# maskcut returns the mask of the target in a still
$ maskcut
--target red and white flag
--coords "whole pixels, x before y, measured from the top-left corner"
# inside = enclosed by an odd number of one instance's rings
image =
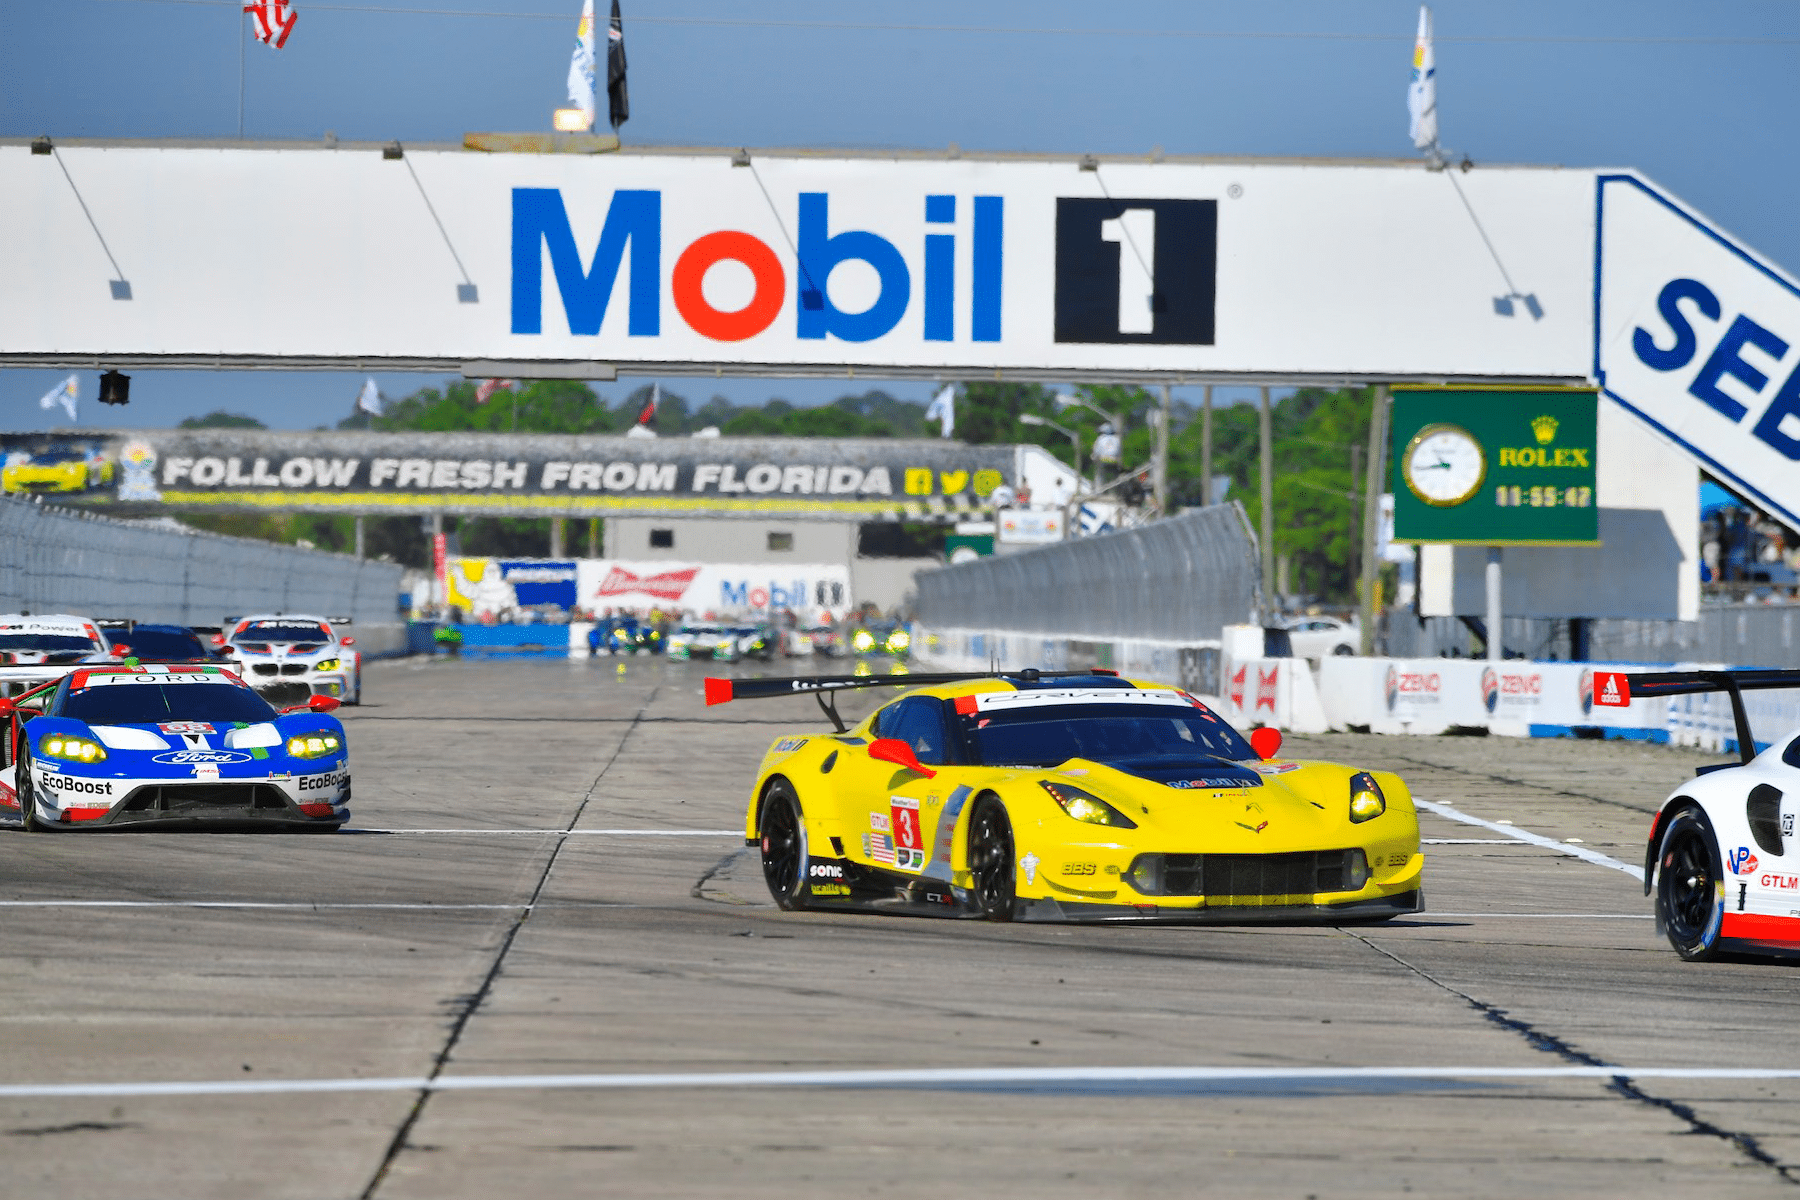
[[[485,404],[498,391],[511,391],[517,384],[518,380],[508,379],[495,379],[491,378],[482,380],[477,386],[475,393],[475,401],[479,404]]]
[[[642,427],[648,427],[655,416],[660,400],[660,384],[653,384],[652,392],[644,404],[638,416],[636,424]]]
[[[297,13],[289,6],[289,0],[253,0],[244,4],[243,11],[254,18],[253,33],[257,40],[278,49],[282,49],[297,20]]]

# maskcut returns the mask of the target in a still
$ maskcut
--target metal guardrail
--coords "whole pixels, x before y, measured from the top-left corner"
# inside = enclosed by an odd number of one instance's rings
[[[130,522],[76,512],[20,498],[0,497],[0,612],[71,613],[99,618],[127,617],[142,621],[184,624],[218,624],[225,616],[269,610],[351,616],[359,625],[398,625],[397,604],[402,568],[395,564],[249,539],[183,531],[153,522]]]
[[[1257,622],[1261,604],[1257,550],[1241,506],[1234,502],[1191,511],[1150,525],[951,566],[916,576],[918,621],[937,628],[990,629],[1094,639],[1128,638],[1176,642],[1217,642],[1225,625]]]

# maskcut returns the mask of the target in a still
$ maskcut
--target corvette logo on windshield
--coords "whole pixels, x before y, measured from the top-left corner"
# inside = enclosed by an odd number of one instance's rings
[[[250,754],[233,751],[221,751],[194,749],[189,749],[158,754],[151,760],[158,763],[183,765],[192,764],[228,764],[249,762],[253,758]]]

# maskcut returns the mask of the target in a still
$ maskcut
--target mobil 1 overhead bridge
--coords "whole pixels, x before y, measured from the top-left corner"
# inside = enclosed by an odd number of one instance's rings
[[[474,376],[611,378],[617,371],[1280,382],[1534,382],[1593,386],[1793,526],[1800,517],[1800,292],[1792,279],[1648,181],[1628,171],[1517,167],[1432,172],[1416,162],[1124,159],[680,150],[603,154],[491,154],[443,148],[0,143],[0,366],[204,366],[451,370]]]

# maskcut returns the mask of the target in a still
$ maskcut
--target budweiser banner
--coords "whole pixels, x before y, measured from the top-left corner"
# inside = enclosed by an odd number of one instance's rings
[[[846,520],[901,516],[949,518],[982,508],[996,487],[1018,485],[1025,448],[922,440],[785,438],[635,438],[592,436],[211,430],[65,431],[0,435],[4,491],[128,514],[172,509],[313,511],[382,514],[411,511],[467,514],[768,516]]]
[[[608,609],[646,611],[653,608],[701,618],[770,614],[786,609],[804,617],[841,616],[850,603],[850,578],[846,564],[697,564],[611,560],[510,560],[475,557],[452,557],[448,564],[449,602],[475,617],[544,604],[603,613]]]

